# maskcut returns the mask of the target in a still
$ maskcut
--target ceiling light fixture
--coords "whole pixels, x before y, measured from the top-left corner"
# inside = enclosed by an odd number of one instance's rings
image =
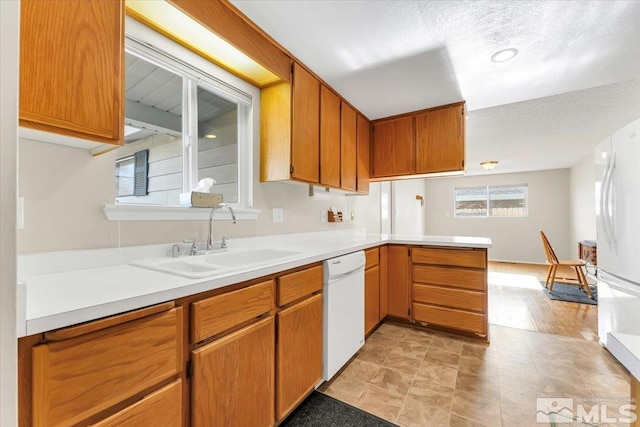
[[[206,134],[205,137],[209,139],[215,139],[217,136],[214,134]]]
[[[518,53],[518,50],[514,48],[509,48],[497,52],[492,55],[491,57],[491,61],[495,63],[500,63],[508,61],[516,57]]]
[[[489,171],[496,167],[498,163],[498,161],[492,160],[490,161],[484,161],[479,164],[486,170]]]

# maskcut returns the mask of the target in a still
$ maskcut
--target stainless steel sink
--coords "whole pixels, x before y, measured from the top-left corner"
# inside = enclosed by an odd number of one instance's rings
[[[231,270],[257,266],[268,263],[275,260],[299,255],[299,252],[281,250],[261,249],[238,249],[220,253],[193,256],[189,256],[181,258],[158,258],[141,260],[130,263],[135,266],[168,273],[189,278],[203,278],[217,275]]]

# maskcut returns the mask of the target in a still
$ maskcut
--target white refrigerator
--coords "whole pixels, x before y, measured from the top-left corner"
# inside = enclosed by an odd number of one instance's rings
[[[596,147],[595,153],[596,171],[597,258],[598,270],[598,334],[601,343],[607,347],[607,333],[618,332],[640,336],[640,118],[616,132]]]

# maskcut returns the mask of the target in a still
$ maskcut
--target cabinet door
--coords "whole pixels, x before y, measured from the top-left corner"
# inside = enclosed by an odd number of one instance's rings
[[[370,123],[367,119],[360,115],[357,115],[357,145],[356,186],[356,191],[364,193],[369,193],[370,157]]]
[[[356,191],[356,149],[357,119],[355,110],[342,101],[341,116],[341,189]]]
[[[410,318],[410,277],[409,248],[405,246],[396,246],[392,245],[388,247],[388,315],[406,319]]]
[[[95,1],[77,0],[55,1],[21,0],[20,64],[20,125],[33,128],[113,144],[121,145],[124,126],[123,111],[124,7],[123,1]]]
[[[461,103],[452,106],[433,110],[416,116],[416,174],[464,170],[464,148],[465,144],[464,131],[464,107]]]
[[[380,319],[380,270],[378,266],[365,270],[365,334],[368,334],[378,323]]]
[[[341,101],[333,92],[323,85],[321,86],[320,117],[320,183],[327,186],[340,187],[340,109]]]
[[[193,369],[191,402],[192,416],[192,425],[201,427],[208,426],[268,426],[274,424],[274,352],[275,342],[274,317],[267,318],[206,345],[193,351],[192,355]]]
[[[313,388],[320,380],[322,375],[323,331],[322,312],[323,314],[322,293],[309,298],[278,313],[277,354],[276,415],[278,421],[288,414]]]
[[[182,379],[177,380],[166,386],[146,396],[142,399],[122,410],[98,423],[94,424],[94,427],[137,427],[142,425],[146,425],[156,427],[174,427],[182,424]]]
[[[414,140],[413,117],[408,116],[396,119],[374,123],[373,128],[373,143],[372,148],[373,152],[372,159],[373,163],[372,174],[375,177],[396,176],[412,174],[414,169]]]
[[[180,373],[183,368],[183,321],[182,309],[178,308],[69,339],[51,342],[33,347],[33,424],[37,426],[44,425],[75,425]]]
[[[291,150],[293,171],[291,175],[294,179],[315,183],[319,183],[319,140],[320,134],[319,130],[320,116],[320,83],[309,72],[294,62],[292,92],[292,133]]]
[[[379,263],[380,271],[380,299],[379,320],[382,321],[388,314],[388,247],[383,245],[380,249]]]

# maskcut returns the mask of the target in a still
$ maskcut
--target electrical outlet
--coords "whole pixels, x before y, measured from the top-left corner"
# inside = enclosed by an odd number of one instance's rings
[[[284,213],[282,208],[273,208],[272,211],[272,221],[275,223],[279,223],[284,221]]]
[[[322,210],[321,213],[321,222],[327,222],[327,212],[326,210]]]

